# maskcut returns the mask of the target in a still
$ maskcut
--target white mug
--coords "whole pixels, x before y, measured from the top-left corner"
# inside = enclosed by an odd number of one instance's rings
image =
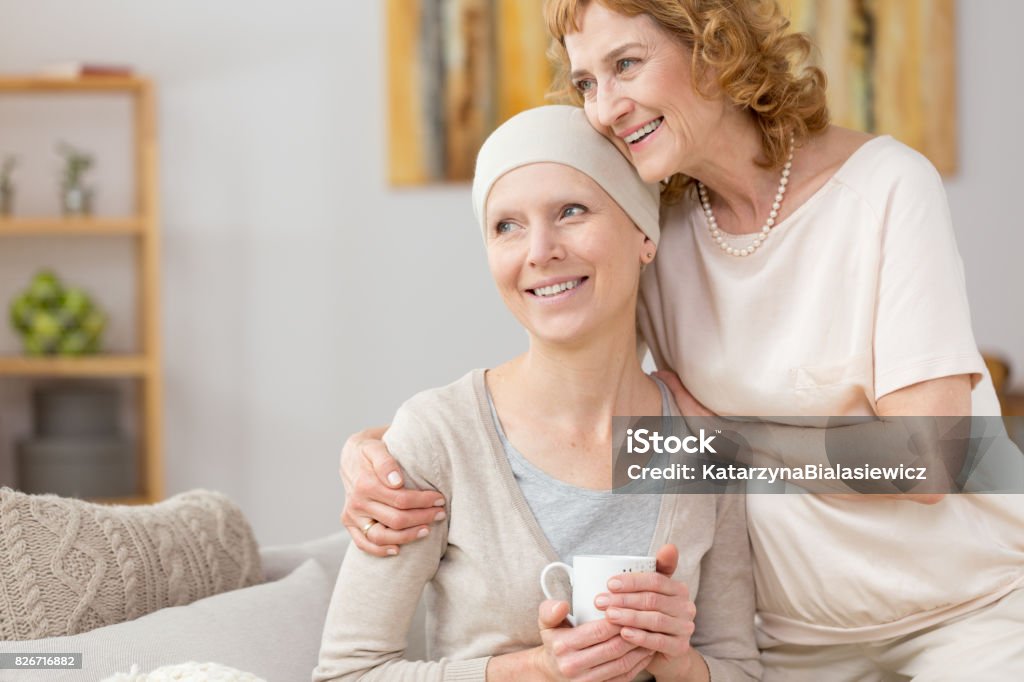
[[[573,557],[573,567],[561,562],[550,563],[542,570],[540,581],[543,592],[548,599],[554,599],[547,586],[546,581],[549,572],[555,569],[561,569],[567,572],[572,590],[572,612],[566,619],[574,626],[604,618],[604,612],[597,609],[593,602],[598,594],[609,592],[607,585],[608,580],[616,575],[626,573],[647,573],[656,571],[656,558],[649,556],[598,555],[578,555]]]

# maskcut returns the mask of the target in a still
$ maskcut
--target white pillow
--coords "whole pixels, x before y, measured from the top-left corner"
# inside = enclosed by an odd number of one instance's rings
[[[129,622],[115,624],[77,635],[36,640],[0,642],[0,652],[64,653],[83,652],[82,670],[3,671],[3,682],[78,682],[101,679],[136,666],[148,670],[185,661],[213,661],[247,671],[272,682],[308,679],[317,662],[322,630],[335,579],[316,561],[308,560],[287,576],[278,581],[224,593],[194,602],[186,606],[166,608]]]
[[[267,682],[254,675],[213,663],[197,663],[192,661],[182,664],[162,667],[147,674],[138,674],[138,666],[134,666],[128,674],[121,673],[105,679],[101,682],[176,682],[180,681],[195,682]]]

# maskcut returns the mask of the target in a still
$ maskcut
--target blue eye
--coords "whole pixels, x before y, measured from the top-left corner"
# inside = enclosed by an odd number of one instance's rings
[[[575,204],[564,207],[561,213],[561,218],[569,218],[576,217],[585,213],[587,210],[584,206]]]
[[[515,228],[515,224],[509,221],[499,221],[496,226],[495,229],[496,234],[501,235],[506,234],[510,232]]]
[[[585,94],[593,89],[597,85],[593,79],[579,79],[573,83],[573,84],[577,91],[581,93],[581,94]]]
[[[616,61],[616,68],[619,73],[635,65],[639,60],[631,58],[624,58]]]

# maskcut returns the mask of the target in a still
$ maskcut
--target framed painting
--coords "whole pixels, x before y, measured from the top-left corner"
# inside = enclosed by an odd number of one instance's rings
[[[809,33],[818,49],[814,60],[827,74],[830,107],[835,124],[874,133],[889,134],[920,151],[944,174],[954,173],[957,165],[955,51],[955,0],[780,0],[796,29]]]
[[[552,75],[545,53],[548,41],[542,18],[543,0],[387,0],[389,131],[389,178],[396,187],[471,179],[475,154],[486,137],[496,126],[518,111],[542,104]],[[824,69],[829,79],[829,101],[835,124],[894,137],[924,153],[943,174],[955,173],[957,161],[955,55],[955,0],[779,0],[797,30],[808,32],[817,47],[812,60]]]
[[[477,151],[488,134],[503,121],[522,110],[543,104],[553,74],[546,58],[547,38],[542,12],[543,0],[387,0],[389,175],[391,185],[402,186],[471,180]]]

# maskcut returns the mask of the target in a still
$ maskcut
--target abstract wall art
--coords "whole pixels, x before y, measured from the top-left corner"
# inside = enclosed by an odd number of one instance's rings
[[[523,109],[543,104],[553,73],[546,57],[547,40],[542,11],[544,0],[387,0],[389,178],[392,185],[407,186],[471,180],[475,155],[486,136],[500,123]],[[835,124],[880,134],[890,134],[921,152],[945,175],[957,170],[955,34],[955,0],[779,0],[796,30],[807,31],[817,47],[811,59],[828,75],[830,107]]]
[[[471,180],[476,153],[486,136],[499,124],[519,111],[543,104],[553,74],[546,58],[547,38],[542,12],[543,0],[387,0],[389,131],[389,175],[392,186]]]
[[[829,83],[829,99],[833,120],[836,124],[870,132],[891,135],[921,152],[944,174],[955,172],[957,162],[955,54],[955,0],[780,0],[795,28],[810,34],[817,48],[814,61],[825,70]]]

